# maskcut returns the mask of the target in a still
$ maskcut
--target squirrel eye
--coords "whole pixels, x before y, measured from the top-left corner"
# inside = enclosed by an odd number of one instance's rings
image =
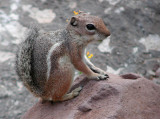
[[[86,26],[88,30],[95,30],[96,29],[94,25],[92,24],[87,24]]]

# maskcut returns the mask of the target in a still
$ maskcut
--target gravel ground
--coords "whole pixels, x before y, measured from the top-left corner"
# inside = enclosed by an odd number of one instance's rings
[[[93,14],[102,17],[105,23],[108,27],[112,35],[101,43],[97,43],[93,44],[88,47],[88,51],[94,54],[93,58],[90,60],[98,66],[111,73],[118,74],[122,74],[130,72],[134,72],[142,75],[152,80],[156,83],[160,83],[160,80],[157,74],[160,73],[160,0],[145,0],[141,1],[135,0],[80,0],[59,0],[55,1],[51,0],[34,0],[30,1],[26,0],[1,0],[0,3],[0,72],[0,119],[19,119],[22,114],[37,101],[24,87],[17,77],[14,69],[15,53],[18,45],[24,38],[24,34],[28,26],[33,22],[39,24],[39,26],[47,31],[62,28],[67,24],[66,19],[69,19],[73,14],[73,10],[78,11],[79,10]]]

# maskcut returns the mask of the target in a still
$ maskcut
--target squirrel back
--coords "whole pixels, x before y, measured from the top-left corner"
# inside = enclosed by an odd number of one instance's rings
[[[33,27],[29,29],[31,30],[29,31],[27,36],[24,42],[22,42],[22,43],[18,49],[18,51],[16,55],[16,71],[19,77],[19,78],[29,90],[35,94],[40,95],[43,93],[43,92],[34,80],[32,80],[32,75],[33,77],[32,71],[32,67],[31,65],[32,59],[33,45],[35,40],[39,35],[39,33],[40,29],[36,26]]]

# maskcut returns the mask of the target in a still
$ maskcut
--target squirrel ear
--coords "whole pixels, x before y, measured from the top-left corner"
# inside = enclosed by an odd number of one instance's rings
[[[74,17],[72,17],[70,21],[70,24],[73,26],[77,26],[78,23],[76,18]]]

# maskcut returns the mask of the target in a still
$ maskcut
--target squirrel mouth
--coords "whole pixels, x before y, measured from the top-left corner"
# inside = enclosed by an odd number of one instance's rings
[[[108,37],[104,37],[104,38],[99,39],[98,42],[102,42],[103,40],[107,38]]]
[[[99,40],[98,41],[98,42],[102,42],[104,40],[101,39]]]

